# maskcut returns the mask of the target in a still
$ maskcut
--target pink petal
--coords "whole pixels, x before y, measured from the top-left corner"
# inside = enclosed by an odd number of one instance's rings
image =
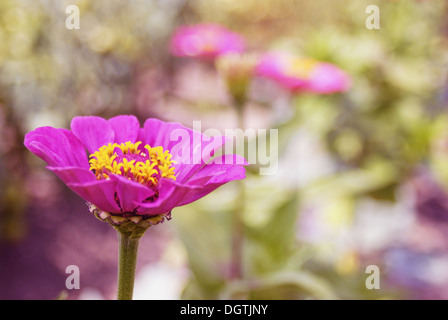
[[[108,121],[112,128],[115,134],[115,142],[120,144],[129,141],[133,143],[137,141],[140,130],[140,125],[138,120],[135,116],[131,115],[121,115],[112,118],[108,120]]]
[[[198,145],[193,146],[191,143],[190,146],[190,154],[180,159],[174,158],[177,162],[175,166],[176,170],[176,180],[181,183],[186,181],[198,171],[202,167],[209,162],[212,157],[222,148],[224,144],[230,140],[230,138],[223,136],[217,136],[209,138],[202,134],[199,141],[203,141]],[[175,154],[175,148],[173,148],[173,154]],[[200,161],[195,161],[200,158]]]
[[[336,92],[340,92],[347,91],[350,86],[350,79],[348,75],[343,71],[337,67],[331,64],[327,63],[321,63],[313,72],[310,80],[307,86],[306,85],[306,90],[318,93],[326,94],[330,94]]]
[[[117,195],[120,205],[121,209],[125,212],[133,212],[136,207],[135,202],[141,202],[154,195],[155,193],[153,190],[137,182],[128,179],[118,175],[111,175],[110,178],[117,182],[116,189]]]
[[[179,206],[188,204],[201,198],[207,195],[219,187],[231,181],[244,179],[246,176],[246,170],[242,165],[226,164],[228,161],[223,160],[221,164],[210,164],[206,165],[193,176],[186,184],[189,186],[201,186],[202,188],[196,190],[186,198],[179,202]],[[248,165],[244,158],[239,156],[233,158],[238,158],[237,162],[244,161],[244,165]],[[229,158],[229,156],[223,156],[223,158]]]
[[[172,122],[165,122],[161,120],[152,118],[146,120],[140,134],[139,140],[148,145],[152,147],[162,146],[165,150],[169,150],[178,142],[173,138],[172,134],[176,129],[183,130],[190,130],[183,127],[180,123]]]
[[[212,59],[219,55],[231,52],[241,53],[245,50],[246,44],[244,38],[240,35],[227,29],[221,25],[210,23],[203,23],[199,24],[179,27],[175,32],[170,43],[170,53],[176,56],[185,56]]]
[[[121,210],[115,199],[116,186],[117,182],[113,180],[97,180],[93,182],[83,183],[70,183],[66,185],[85,200],[95,205],[100,209],[107,212],[112,213],[121,213]]]
[[[138,214],[147,214],[154,215],[166,213],[170,212],[174,208],[185,198],[188,198],[197,190],[201,188],[197,186],[190,186],[182,185],[172,180],[166,179],[162,179],[159,186],[159,198],[155,201],[151,203],[136,203],[139,207]]]
[[[41,158],[51,166],[57,167],[74,166],[85,168],[89,168],[88,159],[83,145],[68,129],[58,129],[51,127],[40,127],[26,134],[24,142],[25,146],[34,154]]]
[[[97,151],[101,146],[114,142],[115,134],[111,124],[106,120],[100,117],[94,116],[80,116],[72,119],[71,126],[72,131],[77,138],[82,142],[90,153]]]
[[[76,183],[87,183],[94,182],[97,180],[93,172],[87,169],[78,167],[52,167],[48,166],[47,168],[56,174],[65,184]]]
[[[166,122],[156,119],[147,119],[140,134],[139,140],[153,147],[161,146],[166,150],[170,151],[176,164],[175,163],[177,181],[182,182],[197,171],[225,142],[229,138],[223,137],[214,137],[211,139],[200,132],[184,127],[180,123],[170,122]],[[207,152],[203,152],[206,147]]]

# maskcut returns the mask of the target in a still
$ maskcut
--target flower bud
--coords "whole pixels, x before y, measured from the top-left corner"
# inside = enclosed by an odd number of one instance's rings
[[[248,89],[258,63],[258,56],[254,54],[244,53],[230,53],[216,58],[215,64],[218,71],[221,75],[226,83],[229,92],[232,96],[237,104],[241,104],[245,101]]]

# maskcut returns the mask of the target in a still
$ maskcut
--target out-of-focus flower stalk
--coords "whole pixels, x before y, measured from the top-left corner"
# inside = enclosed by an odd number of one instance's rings
[[[243,112],[242,110],[247,101],[247,93],[258,62],[258,57],[256,54],[246,53],[229,53],[218,57],[215,62],[218,71],[221,75],[233,100],[235,106],[239,113],[239,123],[240,127],[244,127],[241,118]]]
[[[250,85],[258,60],[257,56],[253,54],[241,53],[230,53],[217,58],[215,62],[217,69],[226,85],[228,92],[232,98],[234,108],[237,114],[237,124],[240,129],[244,131],[246,126],[245,121],[245,106],[247,102],[247,95]],[[230,277],[234,279],[240,279],[244,277],[243,258],[244,234],[244,224],[242,218],[245,207],[245,197],[246,189],[244,181],[239,181],[238,199],[237,199],[232,218],[232,249]]]

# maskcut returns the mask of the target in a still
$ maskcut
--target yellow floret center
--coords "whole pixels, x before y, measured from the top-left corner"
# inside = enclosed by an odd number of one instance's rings
[[[289,75],[298,77],[303,78],[308,78],[312,75],[311,74],[317,65],[318,63],[316,60],[308,58],[294,58],[291,63],[287,72]]]
[[[110,143],[99,148],[96,152],[92,153],[89,157],[90,170],[93,171],[98,179],[109,179],[111,174],[116,174],[149,186],[157,186],[161,178],[176,179],[175,174],[174,161],[170,159],[172,156],[168,150],[164,150],[162,146],[154,147],[147,145],[140,149],[141,142],[132,143],[128,141],[120,144],[114,143]]]

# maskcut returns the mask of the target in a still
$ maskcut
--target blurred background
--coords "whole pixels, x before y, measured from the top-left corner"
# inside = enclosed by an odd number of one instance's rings
[[[116,231],[90,214],[84,201],[71,191],[22,145],[24,134],[40,126],[68,127],[73,116],[96,115],[108,118],[120,114],[135,114],[142,122],[149,117],[180,122],[191,128],[194,120],[202,120],[202,128],[238,128],[238,117],[220,74],[213,63],[170,55],[167,44],[178,26],[207,22],[218,23],[245,37],[249,51],[283,50],[333,63],[350,75],[353,84],[348,92],[325,95],[290,92],[265,79],[253,77],[244,110],[246,128],[279,129],[278,170],[275,175],[259,176],[257,168],[249,167],[242,197],[238,182],[232,182],[193,204],[173,210],[173,220],[148,229],[140,244],[134,299],[448,299],[448,53],[448,6],[444,0],[340,0],[336,1],[274,0],[94,0],[0,0],[0,299],[115,299],[118,245]],[[241,220],[242,275],[235,277],[230,273],[235,206]],[[380,30],[370,30],[365,27],[367,5],[375,4],[380,10]],[[71,264],[80,268],[80,290],[66,290],[66,269]],[[366,289],[366,267],[375,264],[380,270],[380,289]],[[80,9],[80,29],[66,29],[66,9],[71,4]]]

